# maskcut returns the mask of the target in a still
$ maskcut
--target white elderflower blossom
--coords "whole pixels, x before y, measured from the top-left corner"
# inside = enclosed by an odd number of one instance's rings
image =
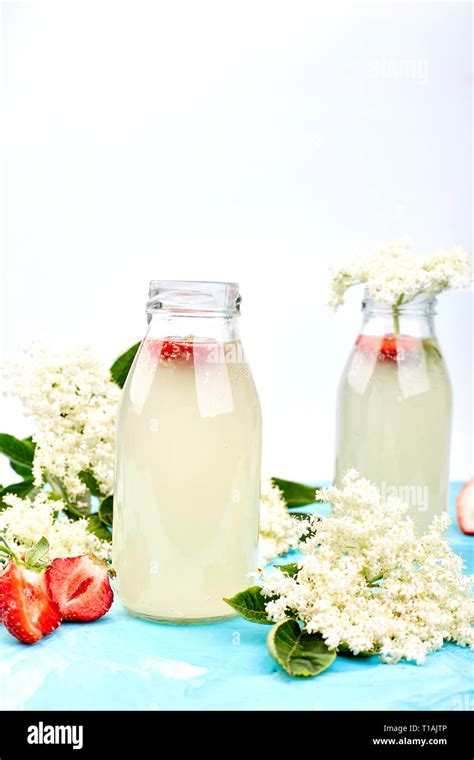
[[[319,497],[333,503],[331,516],[312,520],[312,536],[300,545],[303,553],[297,576],[290,577],[277,570],[264,572],[262,594],[278,598],[265,606],[273,621],[283,620],[290,609],[295,611],[309,633],[320,633],[330,648],[349,648],[353,653],[378,652],[386,662],[395,662],[402,658],[422,663],[428,653],[442,647],[444,641],[453,641],[461,645],[474,646],[474,636],[471,621],[474,615],[474,605],[471,597],[472,577],[463,575],[463,561],[450,547],[444,534],[449,523],[447,514],[435,518],[428,533],[420,538],[416,535],[413,521],[407,515],[408,506],[399,500],[391,498],[383,502],[378,488],[350,469],[344,477],[342,490],[332,486],[319,492]]]
[[[457,289],[467,286],[471,279],[471,274],[468,254],[460,247],[440,250],[429,254],[413,254],[410,241],[404,240],[397,244],[389,244],[369,254],[355,256],[331,272],[329,303],[335,310],[342,304],[346,290],[353,285],[365,283],[369,296],[378,302],[390,306],[397,306],[410,301],[418,295],[423,294],[434,296],[447,289]]]
[[[307,531],[308,523],[292,517],[289,512],[281,490],[269,479],[263,479],[261,486],[260,517],[259,562],[261,566],[280,555],[286,553],[297,546],[301,537]]]
[[[18,365],[12,365],[7,371],[10,381],[9,391],[21,400],[27,413],[36,422],[36,432],[33,437],[36,444],[33,471],[36,485],[40,486],[45,479],[58,482],[67,495],[74,500],[87,491],[78,474],[85,470],[93,474],[103,495],[110,493],[113,478],[115,421],[120,390],[111,379],[109,371],[93,356],[91,350],[85,347],[58,353],[40,346],[34,346],[27,352],[28,362]]]
[[[61,511],[66,506],[59,500],[50,500],[46,492],[40,492],[33,498],[21,498],[12,494],[3,496],[3,501],[9,506],[0,512],[0,534],[15,553],[22,553],[35,544],[44,536],[49,541],[49,558],[75,556],[91,552],[103,560],[110,560],[111,542],[103,541],[88,531],[87,519],[69,520]]]

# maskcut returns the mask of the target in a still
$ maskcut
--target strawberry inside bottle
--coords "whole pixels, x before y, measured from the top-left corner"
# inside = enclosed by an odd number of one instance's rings
[[[387,360],[395,361],[398,359],[403,359],[406,353],[421,349],[422,343],[421,339],[406,335],[389,334],[383,335],[373,335],[361,334],[356,337],[356,345],[359,350],[371,352],[376,354],[379,360]]]
[[[400,308],[394,320],[393,309],[366,298],[363,304],[363,323],[347,362],[341,379],[338,394],[335,483],[341,484],[344,472],[352,467],[380,487],[383,499],[393,495],[407,502],[420,534],[426,530],[436,514],[440,514],[447,506],[452,399],[448,374],[434,330],[434,298],[420,297]]]
[[[159,363],[162,365],[172,367],[185,365],[188,366],[193,366],[195,357],[200,360],[212,357],[213,353],[217,351],[219,346],[219,342],[210,338],[205,339],[199,338],[190,335],[183,338],[179,338],[171,336],[161,339],[150,338],[145,341],[143,349],[148,354],[150,359]]]

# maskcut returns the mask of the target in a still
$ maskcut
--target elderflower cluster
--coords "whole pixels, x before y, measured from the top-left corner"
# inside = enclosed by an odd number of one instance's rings
[[[259,562],[261,566],[280,555],[284,554],[297,547],[301,537],[306,531],[308,527],[308,522],[298,520],[291,516],[289,512],[281,490],[273,484],[272,479],[263,479],[261,486],[260,517]]]
[[[428,653],[441,648],[445,640],[474,647],[474,636],[471,621],[474,615],[474,605],[470,594],[473,578],[463,574],[463,560],[451,550],[444,534],[449,523],[447,514],[435,518],[427,534],[420,537],[416,535],[413,521],[407,515],[408,506],[394,497],[383,502],[378,488],[359,476],[355,470],[349,470],[344,478],[342,490],[332,486],[319,492],[319,497],[333,503],[332,515],[312,521],[313,534],[300,546],[303,554],[297,575],[292,577],[276,570],[263,574],[263,595],[278,597],[266,604],[267,613],[275,621],[283,620],[290,610],[295,611],[309,633],[320,633],[330,648],[348,647],[353,653],[378,652],[386,662],[396,662],[402,658],[422,663]]]
[[[49,541],[49,558],[75,556],[91,552],[103,560],[110,560],[111,542],[103,541],[88,531],[87,519],[70,520],[60,512],[66,506],[59,500],[50,500],[46,492],[41,492],[32,498],[20,498],[12,494],[3,496],[3,500],[9,507],[0,511],[0,533],[12,550],[20,554],[35,544],[44,536]],[[55,517],[59,510],[59,517]]]
[[[69,498],[76,499],[87,491],[78,474],[85,470],[92,473],[104,495],[111,493],[113,477],[115,420],[120,390],[111,379],[109,372],[92,354],[91,350],[85,347],[60,353],[35,345],[27,353],[29,361],[6,369],[10,380],[9,392],[17,396],[22,402],[28,415],[32,417],[36,424],[35,442],[36,448],[33,471],[36,485],[40,486],[44,480],[53,479],[58,482]]]
[[[355,256],[344,264],[331,272],[329,303],[335,310],[342,304],[346,290],[353,285],[365,283],[369,296],[378,302],[390,306],[399,305],[413,300],[417,295],[423,294],[434,296],[445,290],[466,287],[471,279],[471,274],[468,255],[461,247],[436,251],[429,254],[413,254],[409,241],[403,241],[397,244],[389,244],[370,254]]]

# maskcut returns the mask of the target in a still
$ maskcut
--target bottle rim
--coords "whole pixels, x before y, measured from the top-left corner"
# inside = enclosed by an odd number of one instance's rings
[[[164,310],[179,316],[189,315],[206,317],[219,316],[237,316],[240,312],[241,297],[239,291],[239,284],[235,282],[188,280],[151,280],[149,287],[149,295],[146,307],[146,311],[148,315]]]

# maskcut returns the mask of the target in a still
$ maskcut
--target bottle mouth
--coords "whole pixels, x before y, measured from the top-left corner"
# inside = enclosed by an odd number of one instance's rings
[[[149,297],[146,307],[146,311],[148,315],[164,310],[169,311],[176,315],[189,315],[206,317],[217,316],[234,316],[239,314],[241,300],[238,283],[228,282],[171,280],[151,280],[149,288]]]
[[[404,302],[403,300],[399,303],[395,303],[391,305],[377,301],[369,295],[368,290],[365,291],[362,303],[362,310],[367,313],[374,314],[391,314],[395,311],[400,314],[413,315],[432,315],[436,314],[436,309],[437,301],[436,297],[428,293],[421,293],[408,301]]]

